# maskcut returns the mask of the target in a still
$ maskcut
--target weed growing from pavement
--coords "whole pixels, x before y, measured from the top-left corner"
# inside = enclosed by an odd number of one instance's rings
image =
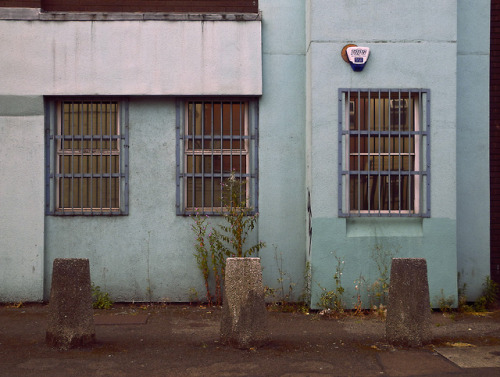
[[[366,314],[365,304],[362,299],[364,290],[368,294],[370,301],[369,309],[371,313],[383,319],[385,318],[387,311],[386,303],[388,298],[390,279],[390,269],[392,260],[399,252],[400,247],[394,248],[388,248],[381,244],[377,244],[372,248],[371,258],[374,261],[378,271],[378,276],[372,284],[368,284],[361,272],[359,278],[353,281],[355,293],[353,305],[353,310],[348,312],[357,315]],[[344,267],[344,260],[338,257],[335,252],[332,252],[336,261],[336,266],[335,273],[333,277],[335,285],[334,289],[329,290],[317,283],[322,292],[319,301],[317,305],[322,309],[322,313],[336,316],[346,311],[343,297],[345,292],[345,288],[342,284],[342,275]]]
[[[362,300],[361,291],[364,284],[364,279],[361,273],[358,279],[354,281],[356,294],[356,301],[354,305],[354,315],[358,315],[363,313],[363,305]]]
[[[468,304],[467,301],[467,294],[466,296],[467,289],[467,285],[464,281],[463,285],[461,282],[461,274],[459,271],[457,274],[458,297],[458,312],[462,313],[473,312],[474,310],[473,306]]]
[[[372,250],[371,256],[377,267],[379,275],[372,285],[367,289],[370,296],[371,307],[383,305],[386,306],[389,289],[390,279],[390,270],[392,259],[399,253],[399,247],[393,250],[386,248],[381,244],[376,244]]]
[[[96,309],[111,309],[113,305],[113,301],[110,298],[108,293],[106,292],[102,292],[100,286],[96,286],[93,282],[91,288],[93,303],[93,308]]]
[[[482,294],[479,298],[474,305],[474,309],[478,312],[483,312],[487,310],[492,308],[496,302],[498,296],[499,288],[498,284],[491,279],[489,275],[484,280]]]
[[[310,262],[306,262],[304,273],[304,287],[302,292],[297,301],[294,300],[293,294],[293,290],[296,284],[293,281],[289,273],[283,270],[283,257],[282,252],[278,252],[277,246],[273,245],[275,249],[275,254],[274,256],[278,272],[278,277],[276,280],[278,284],[278,288],[272,288],[268,286],[264,286],[266,297],[270,298],[273,302],[268,307],[268,309],[273,311],[309,313],[310,292],[311,268]]]
[[[207,302],[210,306],[214,300],[217,305],[222,305],[222,289],[226,258],[231,257],[248,257],[257,254],[266,244],[260,241],[246,249],[247,240],[257,225],[258,213],[253,213],[253,209],[248,204],[249,199],[246,193],[246,180],[239,180],[236,176],[234,171],[222,185],[222,211],[223,224],[209,225],[209,217],[201,215],[199,211],[195,209],[194,223],[191,228],[195,234],[195,256],[198,266],[202,273],[205,285]],[[213,296],[210,287],[211,276],[214,279],[215,293]]]
[[[276,245],[273,245],[274,249],[274,258],[278,272],[278,276],[276,280],[278,288],[272,288],[268,286],[264,286],[266,296],[271,298],[273,302],[271,306],[277,309],[285,311],[295,311],[291,304],[292,300],[293,290],[296,284],[292,280],[290,274],[283,269],[283,253],[279,251]],[[286,284],[287,288],[284,288]]]
[[[299,303],[303,304],[304,311],[309,311],[309,304],[311,300],[311,289],[312,273],[312,269],[311,264],[308,260],[305,265],[304,273],[303,275],[304,283],[303,290],[300,296],[299,297]]]
[[[318,282],[318,285],[322,291],[319,302],[317,304],[324,312],[328,314],[331,312],[334,314],[343,314],[345,307],[344,309],[343,295],[345,290],[342,284],[342,275],[344,267],[344,261],[342,257],[337,256],[335,252],[332,252],[336,261],[336,265],[335,272],[333,278],[336,287],[332,290],[328,290],[321,286]]]
[[[441,289],[441,294],[437,299],[438,305],[440,309],[441,312],[446,313],[450,313],[452,310],[455,301],[453,296],[445,297],[444,295],[444,291],[445,290]]]

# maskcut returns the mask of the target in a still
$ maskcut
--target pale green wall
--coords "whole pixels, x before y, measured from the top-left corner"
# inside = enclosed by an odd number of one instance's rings
[[[435,303],[439,295],[457,297],[456,273],[462,270],[472,296],[477,293],[489,266],[488,167],[487,163],[488,139],[488,33],[489,1],[457,1],[347,0],[259,0],[263,28],[246,24],[245,29],[263,38],[261,47],[245,34],[239,36],[259,58],[257,62],[234,46],[218,46],[225,51],[240,51],[247,74],[240,78],[224,69],[216,69],[225,84],[222,88],[214,81],[205,82],[203,92],[196,92],[195,81],[175,80],[176,86],[168,86],[169,68],[181,63],[159,39],[151,38],[135,45],[156,53],[153,76],[141,69],[135,86],[118,74],[101,76],[101,80],[88,81],[89,72],[109,66],[108,59],[84,40],[80,40],[90,51],[84,63],[85,76],[79,76],[74,41],[67,35],[57,43],[59,23],[0,21],[0,27],[10,32],[14,29],[36,36],[40,30],[50,31],[54,41],[49,49],[36,39],[18,39],[30,49],[1,61],[14,73],[0,90],[0,135],[11,142],[1,149],[0,160],[0,300],[40,300],[49,296],[52,262],[55,257],[89,257],[92,279],[116,300],[159,300],[182,301],[189,299],[191,288],[204,295],[203,280],[196,266],[189,218],[175,216],[175,94],[220,94],[262,94],[259,103],[260,221],[255,237],[268,243],[262,252],[264,284],[278,288],[280,276],[294,285],[294,298],[301,294],[306,258],[313,263],[313,305],[319,300],[320,286],[332,289],[335,263],[332,251],[344,261],[345,304],[353,305],[355,280],[362,275],[369,284],[379,275],[371,254],[375,246],[398,251],[398,257],[425,257],[428,263],[431,300]],[[426,88],[431,90],[431,152],[432,156],[431,219],[383,219],[349,220],[337,218],[337,91],[339,87],[364,88]],[[43,94],[130,94],[130,216],[91,218],[44,216],[44,145]],[[371,56],[363,73],[354,73],[339,53],[347,42],[371,47]],[[80,37],[118,32],[132,23],[115,21],[111,24],[78,22],[65,25]],[[138,39],[182,29],[191,33],[189,25],[132,22]],[[14,42],[0,32],[0,44],[6,52],[14,49]],[[134,62],[120,59],[121,72],[130,72]],[[220,55],[208,48],[212,61],[221,62]],[[69,81],[60,78],[52,67],[60,67]],[[32,54],[52,57],[48,59],[28,59]],[[313,231],[310,249],[308,235],[309,225]],[[275,256],[284,258],[278,268]],[[26,62],[32,60],[38,63],[32,67]],[[308,213],[308,192],[312,211]]]
[[[490,0],[471,1],[458,0],[458,19],[457,100],[457,236],[458,270],[460,274],[460,286],[466,285],[466,295],[469,300],[474,300],[480,295],[485,277],[490,274],[490,206],[489,183],[489,85],[490,9]]]
[[[343,261],[342,285],[346,290],[343,298],[347,307],[353,307],[356,302],[355,297],[357,280],[362,280],[361,289],[363,303],[367,306],[372,303],[368,289],[381,276],[374,258],[379,248],[382,253],[401,258],[423,258],[427,259],[430,296],[432,302],[435,307],[441,297],[453,297],[456,301],[456,262],[455,221],[448,219],[430,219],[423,222],[410,220],[407,224],[391,224],[389,219],[370,219],[356,220],[362,224],[354,224],[343,219],[325,218],[315,218],[313,222],[312,266],[313,290],[312,303],[314,307],[319,301],[323,287],[331,291],[335,286],[333,278],[336,268],[336,256]],[[356,226],[356,231],[351,230]]]
[[[104,290],[110,293],[114,300],[125,301],[158,300],[187,301],[190,287],[203,294],[202,280],[199,275],[193,255],[194,251],[190,228],[190,217],[176,217],[175,204],[176,183],[175,168],[175,100],[170,98],[132,97],[129,104],[129,215],[114,217],[64,217],[46,216],[46,274],[45,297],[49,294],[53,258],[72,257],[89,258],[92,280]]]
[[[285,285],[294,284],[293,291],[296,297],[301,294],[305,261],[305,166],[304,162],[305,148],[305,23],[305,6],[303,1],[293,0],[258,0],[263,17],[262,25],[263,35],[263,95],[260,101],[260,121],[259,162],[260,166],[259,195],[260,208],[259,229],[259,238],[267,243],[267,247],[261,252],[264,284],[277,288],[279,287],[277,280],[283,276]],[[279,269],[275,258],[283,262]]]
[[[307,183],[312,199],[312,229],[313,237],[311,254],[312,270],[313,306],[317,303],[323,287],[329,290],[334,287],[335,260],[332,255],[332,251],[344,261],[343,283],[346,305],[351,306],[356,292],[354,281],[362,275],[370,285],[378,276],[376,265],[370,255],[376,245],[398,252],[397,257],[423,257],[427,259],[429,274],[430,295],[434,305],[443,288],[443,296],[456,298],[457,291],[456,218],[456,119],[457,9],[455,0],[437,1],[426,0],[417,2],[395,0],[376,2],[367,0],[349,1],[310,0],[309,18],[310,28],[308,58],[309,86],[308,113],[310,138],[307,147],[312,171]],[[426,88],[431,90],[431,218],[415,221],[411,219],[387,220],[375,218],[365,220],[362,224],[337,217],[337,89],[345,88]],[[341,58],[342,47],[349,43],[370,47],[371,53],[368,63],[362,72],[354,72]]]
[[[190,289],[194,288],[202,297],[204,293],[202,277],[195,264],[191,219],[175,216],[175,103],[172,98],[137,97],[130,100],[130,216],[103,219],[47,217],[46,250],[48,254],[47,260],[46,297],[48,292],[51,264],[54,257],[80,256],[89,258],[94,281],[118,300],[158,300],[185,301],[189,299]],[[280,272],[290,278],[296,297],[301,294],[305,261],[305,168],[304,164],[305,78],[304,5],[299,1],[274,1],[260,1],[263,18],[262,26],[263,40],[263,95],[259,102],[259,223],[254,237],[267,243],[267,247],[261,251],[264,284],[277,288]],[[71,229],[77,229],[80,234],[67,236]],[[278,269],[276,255],[283,262]],[[90,237],[94,233],[99,236],[93,242]]]
[[[43,283],[44,217],[44,160],[43,102],[42,97],[0,96],[0,139],[2,143],[0,152],[0,301],[38,301],[42,299]]]

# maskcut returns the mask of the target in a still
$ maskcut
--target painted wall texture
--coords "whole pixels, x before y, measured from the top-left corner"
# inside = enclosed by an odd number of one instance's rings
[[[359,285],[365,307],[371,302],[369,289],[381,273],[376,256],[427,258],[431,302],[436,306],[440,297],[457,299],[457,271],[474,300],[489,269],[488,214],[488,38],[489,0],[474,2],[447,0],[440,1],[362,0],[259,0],[260,17],[242,21],[123,20],[108,21],[42,20],[38,10],[0,10],[0,65],[0,140],[9,140],[0,149],[0,301],[32,301],[48,299],[53,258],[89,257],[92,280],[117,301],[187,301],[195,290],[203,297],[203,278],[195,263],[191,219],[176,215],[176,100],[182,96],[234,95],[259,96],[259,224],[254,237],[268,244],[261,252],[264,284],[273,288],[292,287],[292,299],[302,294],[307,261],[311,267],[312,307],[317,307],[324,289],[333,290],[337,259],[341,264],[345,306],[353,307]],[[425,88],[431,92],[431,216],[427,218],[339,218],[338,213],[338,88]],[[129,97],[129,215],[116,217],[44,216],[44,95],[123,95]],[[354,72],[341,56],[341,49],[349,43],[370,47],[372,53],[363,72]]]
[[[287,295],[292,284],[292,297],[298,297],[302,292],[304,280],[305,259],[306,209],[305,178],[306,167],[304,163],[305,147],[305,23],[305,6],[303,1],[273,0],[259,0],[259,6],[263,15],[262,27],[263,33],[262,49],[263,57],[263,94],[259,102],[260,120],[259,156],[260,178],[259,183],[260,195],[259,238],[267,243],[267,248],[260,253],[262,259],[264,284],[274,288],[281,288],[278,279],[283,279],[283,285]]]
[[[490,0],[472,2],[461,0],[458,3],[457,81],[457,162],[457,243],[459,282],[461,289],[466,283],[466,295],[472,299],[481,295],[482,285],[486,276],[490,274],[490,201],[489,178],[489,132],[483,125],[489,123],[489,87],[489,70],[490,60],[489,56],[490,40]]]
[[[308,72],[309,76],[308,117],[309,140],[307,146],[311,171],[307,184],[311,194],[312,220],[312,246],[311,250],[313,305],[318,303],[322,293],[335,287],[333,278],[336,268],[336,256],[341,262],[345,304],[352,307],[356,302],[356,286],[365,285],[361,291],[365,305],[372,301],[366,291],[381,274],[374,258],[378,255],[427,258],[431,299],[435,306],[440,296],[457,298],[457,251],[456,172],[457,18],[457,6],[455,1],[428,1],[412,2],[390,1],[309,1]],[[337,88],[425,88],[431,90],[431,217],[423,219],[383,219],[379,218],[347,219],[337,217],[337,118]],[[355,72],[342,59],[340,52],[348,42],[371,48],[371,55],[363,72]]]
[[[0,162],[2,177],[0,185],[2,217],[1,225],[0,260],[2,265],[0,300],[9,301],[19,300],[28,301],[47,299],[50,291],[52,260],[59,257],[89,257],[94,282],[107,290],[115,300],[160,300],[187,301],[192,287],[202,293],[202,281],[193,256],[194,250],[189,218],[175,216],[175,95],[261,95],[262,89],[261,23],[259,19],[250,22],[178,21],[159,22],[153,21],[39,21],[36,10],[20,13],[19,18],[34,17],[30,20],[0,20],[0,46],[4,53],[1,61],[0,118],[0,135],[9,142],[2,150]],[[130,187],[130,216],[115,218],[63,218],[44,216],[44,116],[43,111],[44,95],[130,95]]]
[[[0,96],[0,138],[5,141],[0,150],[0,214],[0,278],[0,301],[36,301],[41,299],[43,290],[44,225],[43,192],[39,188],[44,185],[43,167],[44,151],[43,144],[44,140],[43,131],[43,108],[41,100],[17,98],[12,103]],[[39,102],[38,106],[32,102]]]

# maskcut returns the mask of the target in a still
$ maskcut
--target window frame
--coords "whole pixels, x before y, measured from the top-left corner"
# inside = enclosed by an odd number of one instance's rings
[[[231,177],[231,171],[225,171],[223,157],[229,157],[231,168],[233,156],[239,158],[239,167],[244,159],[244,173],[236,173],[236,177],[246,189],[246,198],[248,214],[258,213],[258,100],[254,97],[200,97],[179,98],[176,103],[176,154],[176,214],[186,216],[198,214],[209,215],[221,215],[225,213],[223,205],[215,205],[216,185]],[[197,126],[193,124],[189,125],[189,104],[210,105],[213,114],[214,105],[237,102],[244,105],[243,124],[242,135],[223,134],[221,114],[221,135],[217,135],[214,131],[214,119],[211,119],[211,133],[206,133],[205,128],[205,116],[201,114],[201,124]],[[196,172],[194,166],[194,160],[196,156],[208,157],[212,171],[205,171],[205,164],[201,162],[201,172]],[[200,192],[202,205],[197,207],[196,202],[200,200],[196,195],[195,183],[190,183],[195,179],[201,179],[202,187]],[[209,203],[205,204],[205,179],[211,181],[208,187],[210,198]],[[234,141],[244,144],[244,148],[232,148]],[[220,170],[216,171],[214,157],[220,158],[219,164]],[[194,148],[194,144],[197,140],[202,142],[198,148]],[[230,149],[223,146],[223,141],[230,143]],[[190,171],[188,161],[191,157],[193,166]],[[213,148],[216,143],[220,143],[220,148]],[[201,130],[195,131],[193,127],[199,127]],[[212,147],[204,147],[206,142]]]
[[[129,178],[129,150],[128,128],[129,121],[128,110],[129,106],[128,99],[123,97],[93,96],[51,96],[45,98],[45,177],[46,181],[45,194],[45,209],[46,215],[61,216],[107,216],[128,215],[129,209],[128,182]],[[98,125],[101,134],[94,134],[92,125],[90,134],[85,133],[75,134],[72,130],[69,134],[65,134],[62,128],[65,103],[77,105],[90,104],[116,104],[116,110],[114,114],[115,119],[113,123],[109,122],[109,132],[103,132],[102,124]],[[110,199],[107,207],[101,198],[99,206],[84,206],[85,201],[93,201],[93,194],[100,198],[107,189],[102,186],[102,179],[117,178],[118,197],[113,200],[118,200],[118,206],[112,206]],[[69,172],[63,172],[64,166],[63,161],[67,155],[72,161],[76,157],[95,157],[101,163],[98,173],[83,168],[85,158],[81,158],[80,166],[81,172],[75,172],[74,167],[69,166]],[[70,184],[73,188],[75,180],[81,180],[80,187],[82,191],[80,199],[81,205],[76,206],[73,197],[74,193],[70,192],[68,197],[64,198],[64,191],[60,191],[60,180],[70,179]],[[95,115],[93,109],[83,112],[81,116],[88,119],[95,116],[98,122],[102,122],[102,111]],[[102,157],[109,157],[109,172],[103,172]],[[112,171],[111,165],[113,156],[118,156],[117,171]],[[84,148],[84,142],[99,143],[99,147]],[[93,179],[101,180],[98,187],[94,192],[92,184]],[[71,141],[71,148],[64,147],[64,141]],[[90,193],[84,201],[84,186],[86,186],[85,192]],[[70,202],[72,206],[63,206],[66,199]],[[109,142],[109,148],[103,149],[104,142]],[[90,179],[90,183],[83,183],[83,179]],[[74,143],[81,143],[80,147],[75,148]],[[112,127],[116,127],[116,131],[112,132]],[[110,180],[110,192],[112,184]]]
[[[430,112],[430,89],[399,89],[339,88],[338,94],[338,217],[430,217],[430,185],[431,181],[430,144],[431,119]],[[378,115],[378,130],[375,129],[376,120],[371,123],[371,115],[377,111],[368,105],[368,124],[365,129],[361,129],[360,111],[354,120],[357,124],[357,129],[351,129],[351,118],[355,113],[351,98],[356,95],[359,103],[361,94],[369,99],[379,99],[378,111],[381,112],[380,99],[387,99],[389,108],[387,129],[381,129],[381,114]],[[398,151],[380,152],[380,140],[384,137],[390,139],[398,136]],[[359,144],[357,152],[352,153],[350,149],[352,135],[360,140],[364,136],[368,141],[367,153],[362,153]],[[377,208],[371,207],[369,189],[372,176],[377,183],[378,197]],[[385,202],[380,201],[381,179],[385,179],[388,188],[387,205],[388,209],[381,209]],[[405,179],[409,187],[407,202],[407,209],[402,209],[401,188]],[[402,112],[400,106],[393,115],[391,105],[396,99],[400,105],[411,99],[414,107],[408,106]],[[351,209],[351,180],[352,176],[357,184],[353,190],[358,195],[356,208]],[[414,129],[403,130],[401,121],[403,112],[406,120],[414,123]],[[370,151],[370,138],[379,138],[378,151]],[[392,178],[400,187],[397,195],[391,196]],[[403,139],[411,141],[408,152],[401,151],[401,143]],[[366,191],[367,209],[361,209],[362,191]],[[368,164],[365,170],[361,169],[359,161],[361,157],[365,157]],[[398,169],[391,170],[392,159],[395,155],[398,159]],[[358,167],[353,169],[350,165],[352,157],[358,157]],[[389,168],[381,169],[381,158],[387,158]],[[378,168],[370,168],[371,158],[378,161]],[[409,168],[405,171],[401,167],[406,156]],[[391,209],[391,202],[395,199],[399,200],[397,208]],[[398,120],[398,125],[392,121],[394,114]]]

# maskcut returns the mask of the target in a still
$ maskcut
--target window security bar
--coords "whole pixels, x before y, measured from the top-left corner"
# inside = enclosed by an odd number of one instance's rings
[[[255,104],[251,101],[234,99],[224,100],[209,100],[202,99],[189,101],[178,105],[178,128],[177,163],[178,175],[177,206],[178,214],[222,214],[227,204],[224,199],[224,188],[231,176],[237,179],[241,190],[239,203],[247,207],[252,206],[256,209],[256,169],[257,163],[256,156],[250,151],[255,150],[257,144],[255,116],[249,113],[255,113]],[[181,205],[181,196],[184,201]]]
[[[128,213],[128,125],[128,104],[124,101],[101,99],[63,99],[50,101],[46,109],[47,147],[47,213],[59,215],[111,215]]]
[[[338,136],[339,186],[339,217],[353,216],[413,216],[426,217],[430,216],[430,91],[423,89],[339,89],[339,132]]]

